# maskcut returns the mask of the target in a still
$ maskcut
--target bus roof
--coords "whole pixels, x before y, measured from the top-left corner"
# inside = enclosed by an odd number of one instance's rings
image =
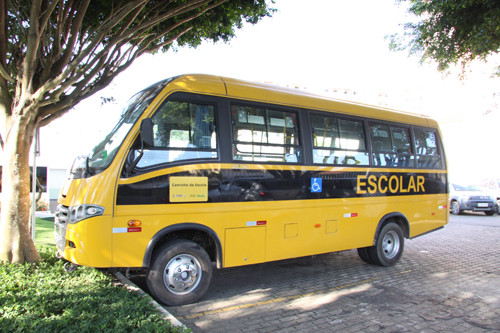
[[[339,100],[317,95],[302,91],[268,84],[247,81],[213,75],[197,74],[187,74],[173,78],[165,88],[165,93],[177,91],[192,92],[211,95],[220,95],[238,99],[275,104],[320,111],[333,111],[337,113],[354,116],[359,116],[374,119],[390,121],[421,126],[427,126],[438,127],[437,122],[425,115],[420,115],[374,106],[366,105],[361,103]]]

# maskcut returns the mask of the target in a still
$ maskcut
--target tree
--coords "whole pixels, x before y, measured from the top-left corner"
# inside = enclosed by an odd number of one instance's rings
[[[3,151],[3,173],[2,180],[3,198],[0,225],[0,261],[16,263],[36,261],[40,258],[29,235],[29,152],[35,130],[62,116],[79,102],[107,86],[115,76],[127,68],[142,54],[169,50],[173,47],[191,46],[195,47],[205,40],[228,42],[235,35],[235,28],[241,28],[244,22],[255,24],[263,17],[272,15],[274,9],[264,0],[46,0],[0,0],[0,112],[1,116],[0,141]]]
[[[408,49],[411,54],[418,54],[423,60],[430,59],[437,61],[439,70],[445,70],[452,64],[460,64],[464,70],[467,64],[476,59],[485,60],[489,55],[500,52],[500,1],[496,0],[410,0],[409,12],[419,17],[419,21],[415,23],[406,23],[404,27],[406,32],[403,36],[396,34],[391,37],[391,48],[397,50]]]

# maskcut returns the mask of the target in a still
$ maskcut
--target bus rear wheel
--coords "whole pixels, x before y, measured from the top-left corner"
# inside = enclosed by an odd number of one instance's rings
[[[371,260],[369,256],[368,251],[369,247],[364,247],[366,248],[359,248],[357,249],[359,257],[365,262],[367,263],[371,263]]]
[[[197,243],[187,240],[175,240],[164,245],[156,252],[146,278],[147,285],[152,296],[160,302],[166,305],[173,306],[187,304],[195,302],[203,296],[208,288],[212,277],[212,268],[211,261],[206,251]]]
[[[404,238],[402,230],[398,224],[392,222],[383,226],[379,234],[375,245],[370,247],[362,248],[358,249],[358,254],[362,260],[370,264],[382,266],[392,266],[399,260],[402,255],[404,248]]]

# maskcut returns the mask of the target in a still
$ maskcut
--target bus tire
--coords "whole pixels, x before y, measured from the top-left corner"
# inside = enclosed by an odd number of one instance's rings
[[[383,226],[377,238],[376,244],[373,246],[368,248],[367,252],[371,264],[388,267],[393,265],[401,258],[404,248],[404,238],[402,230],[398,224],[391,222]]]
[[[357,251],[360,258],[365,262],[371,264],[371,260],[368,253],[368,247],[363,247],[365,248],[358,248]]]
[[[195,302],[203,296],[208,288],[212,277],[212,268],[211,261],[207,253],[199,244],[188,240],[179,239],[167,243],[162,246],[156,251],[151,265],[146,277],[147,285],[152,296],[161,303],[171,306],[182,305]]]

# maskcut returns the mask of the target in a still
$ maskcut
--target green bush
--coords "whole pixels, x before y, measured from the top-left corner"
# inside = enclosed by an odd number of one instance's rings
[[[69,273],[64,270],[64,261],[54,258],[54,247],[38,246],[39,251],[42,257],[42,261],[36,264],[15,265],[9,264],[0,264],[0,332],[181,332],[181,329],[171,326],[169,322],[162,320],[149,300],[120,286],[113,278],[95,269],[87,267],[80,267],[75,272]]]

